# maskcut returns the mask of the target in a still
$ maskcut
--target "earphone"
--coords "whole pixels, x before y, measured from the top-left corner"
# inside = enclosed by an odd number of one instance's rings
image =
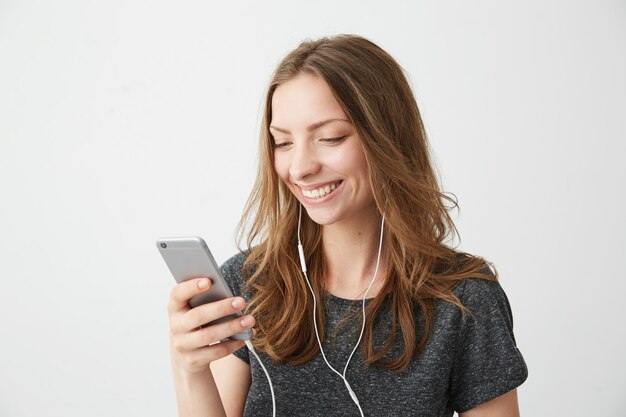
[[[376,279],[378,272],[383,238],[384,224],[384,214],[382,215],[381,228],[378,251],[374,275],[370,283],[363,296],[362,303],[362,323],[360,335],[344,367],[343,374],[336,370],[327,360],[318,332],[316,316],[316,307],[317,303],[314,291],[308,277],[303,247],[301,243],[300,233],[302,210],[302,204],[299,208],[298,229],[298,251],[300,260],[301,268],[307,283],[309,289],[313,297],[313,315],[316,338],[323,358],[328,367],[342,379],[352,399],[358,408],[362,417],[364,417],[363,411],[360,405],[358,398],[352,389],[346,377],[346,373],[350,362],[361,341],[364,332],[366,316],[365,313],[365,302],[367,295]]]
[[[362,325],[358,340],[351,353],[344,367],[343,374],[336,370],[328,361],[325,354],[319,335],[316,316],[317,303],[316,296],[308,277],[305,257],[300,235],[302,211],[302,205],[300,205],[299,210],[297,235],[298,239],[298,252],[300,261],[301,269],[306,281],[308,287],[313,297],[313,318],[316,337],[322,356],[327,366],[342,379],[349,393],[351,398],[359,410],[361,417],[365,417],[357,397],[346,378],[346,374],[349,364],[361,341],[364,332],[366,316],[365,313],[365,302],[367,295],[374,283],[378,274],[383,237],[385,215],[382,215],[380,236],[375,270],[374,275],[370,283],[363,296],[362,303]],[[268,380],[270,387],[273,411],[272,416],[276,417],[276,409],[274,389],[268,372],[255,350],[249,339],[244,342],[248,348],[254,355],[257,360],[260,364]]]

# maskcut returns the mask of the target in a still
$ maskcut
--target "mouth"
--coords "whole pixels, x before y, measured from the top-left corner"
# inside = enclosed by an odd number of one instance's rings
[[[341,184],[344,180],[339,180],[339,181],[331,183],[326,184],[314,189],[307,189],[299,188],[304,196],[310,199],[320,199],[326,197],[334,192]]]

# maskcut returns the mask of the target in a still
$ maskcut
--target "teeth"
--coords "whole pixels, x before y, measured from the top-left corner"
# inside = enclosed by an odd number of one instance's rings
[[[330,184],[332,185],[328,185],[312,190],[302,190],[303,194],[307,197],[312,198],[321,198],[335,190],[337,186],[337,184]]]

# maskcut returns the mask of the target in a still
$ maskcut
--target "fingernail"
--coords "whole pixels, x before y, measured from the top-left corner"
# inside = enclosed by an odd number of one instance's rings
[[[240,324],[244,327],[249,327],[253,325],[254,321],[254,319],[250,316],[245,316],[240,322]]]
[[[235,308],[239,308],[243,307],[245,303],[243,299],[241,298],[235,298],[232,302],[232,306]]]
[[[199,280],[197,286],[198,284],[198,288],[204,288],[208,287],[209,281],[208,283],[208,279],[204,278],[204,279]]]

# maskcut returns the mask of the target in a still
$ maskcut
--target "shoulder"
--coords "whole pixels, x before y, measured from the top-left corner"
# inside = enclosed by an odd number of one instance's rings
[[[512,331],[513,325],[513,318],[510,304],[507,296],[499,281],[495,279],[491,280],[479,278],[467,278],[460,281],[453,291],[464,306],[468,308],[472,320],[483,319],[487,316],[498,315],[509,331]],[[494,275],[490,268],[487,266],[480,271],[493,277]]]
[[[234,295],[241,295],[244,286],[245,280],[243,272],[244,268],[244,263],[247,257],[248,253],[244,252],[240,252],[227,259],[220,267],[220,271],[226,282],[229,286]]]
[[[446,334],[446,338],[453,338],[462,343],[462,339],[477,331],[493,332],[495,331],[513,339],[513,317],[511,307],[506,294],[499,281],[495,279],[495,275],[487,265],[480,272],[494,279],[489,279],[474,277],[464,278],[458,281],[452,289],[452,293],[464,308],[458,306],[447,300],[438,299],[436,303],[435,322],[434,331]]]
[[[453,326],[456,332],[453,365],[451,375],[451,398],[457,412],[464,411],[504,394],[522,384],[529,374],[526,364],[517,346],[513,330],[513,315],[509,301],[499,281],[477,278],[468,278],[460,281],[453,291],[469,312],[456,315],[457,320]]]
[[[243,266],[248,254],[245,252],[238,252],[225,261],[221,266],[222,273],[242,273],[243,269]]]
[[[467,278],[460,280],[452,292],[464,303],[475,304],[480,304],[486,301],[494,301],[502,302],[506,300],[506,294],[499,281],[495,279],[471,278]],[[493,277],[493,273],[488,269],[487,270],[489,275]]]

